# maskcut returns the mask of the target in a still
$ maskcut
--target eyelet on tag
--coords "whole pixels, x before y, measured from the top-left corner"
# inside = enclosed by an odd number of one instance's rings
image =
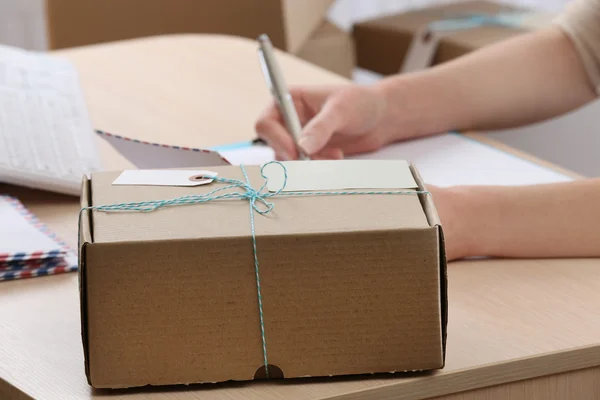
[[[214,174],[212,175],[202,173],[200,174],[196,174],[189,177],[189,180],[197,185],[202,185],[212,183],[214,180]]]

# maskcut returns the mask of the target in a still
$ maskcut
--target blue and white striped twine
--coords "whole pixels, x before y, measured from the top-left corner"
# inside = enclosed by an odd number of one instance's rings
[[[157,200],[138,202],[132,202],[85,207],[81,210],[93,210],[107,212],[127,212],[132,211],[151,212],[163,207],[174,206],[200,204],[223,199],[240,199],[249,201],[250,213],[251,235],[252,239],[260,324],[263,356],[266,377],[269,378],[266,338],[264,322],[263,305],[260,282],[259,264],[256,241],[254,211],[262,215],[269,213],[274,207],[274,203],[267,200],[273,197],[280,196],[290,197],[297,196],[363,195],[407,195],[430,194],[427,191],[318,191],[304,192],[300,191],[284,192],[288,179],[286,167],[278,161],[272,161],[263,165],[260,171],[264,182],[260,189],[256,190],[251,185],[246,170],[243,165],[240,166],[244,176],[245,182],[240,180],[220,177],[210,177],[216,182],[228,184],[205,194],[183,196],[166,200]],[[281,167],[284,174],[283,186],[275,192],[263,192],[268,183],[268,179],[263,170],[271,164],[275,164]],[[245,191],[221,193],[233,188],[239,188]]]

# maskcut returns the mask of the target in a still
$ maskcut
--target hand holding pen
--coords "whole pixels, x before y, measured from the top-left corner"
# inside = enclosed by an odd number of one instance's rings
[[[265,78],[276,104],[266,108],[256,123],[255,129],[259,137],[258,141],[264,142],[273,149],[278,160],[309,159],[341,159],[348,155],[373,151],[396,139],[395,134],[401,132],[403,124],[397,125],[389,122],[385,96],[377,86],[342,84],[335,86],[320,86],[304,87],[288,90],[274,56],[274,50],[266,35],[259,37],[259,57]]]
[[[300,159],[309,159],[304,153],[298,144],[302,130],[302,126],[295,107],[293,99],[288,89],[282,73],[275,57],[274,49],[267,35],[263,34],[258,38],[259,46],[259,58],[264,76],[268,86],[275,100],[288,131],[291,135]]]

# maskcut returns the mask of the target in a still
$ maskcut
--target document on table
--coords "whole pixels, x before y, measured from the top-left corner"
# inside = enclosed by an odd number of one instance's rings
[[[68,61],[48,54],[28,51],[7,46],[0,46],[0,181],[18,185],[76,195],[80,192],[81,179],[83,175],[101,168],[100,159],[94,141],[94,131],[91,124],[76,70]]]
[[[512,186],[570,181],[570,177],[525,159],[459,134],[450,133],[421,139],[393,144],[376,152],[349,157],[350,159],[406,160],[415,164],[425,182],[442,187],[458,185],[508,185]],[[229,150],[223,150],[219,153],[233,164],[261,164],[273,160],[273,151],[267,146],[250,146]]]

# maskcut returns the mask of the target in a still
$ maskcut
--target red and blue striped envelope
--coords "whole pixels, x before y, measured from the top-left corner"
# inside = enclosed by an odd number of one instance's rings
[[[77,270],[77,259],[75,253],[41,222],[16,198],[0,194],[0,281],[63,273]]]

